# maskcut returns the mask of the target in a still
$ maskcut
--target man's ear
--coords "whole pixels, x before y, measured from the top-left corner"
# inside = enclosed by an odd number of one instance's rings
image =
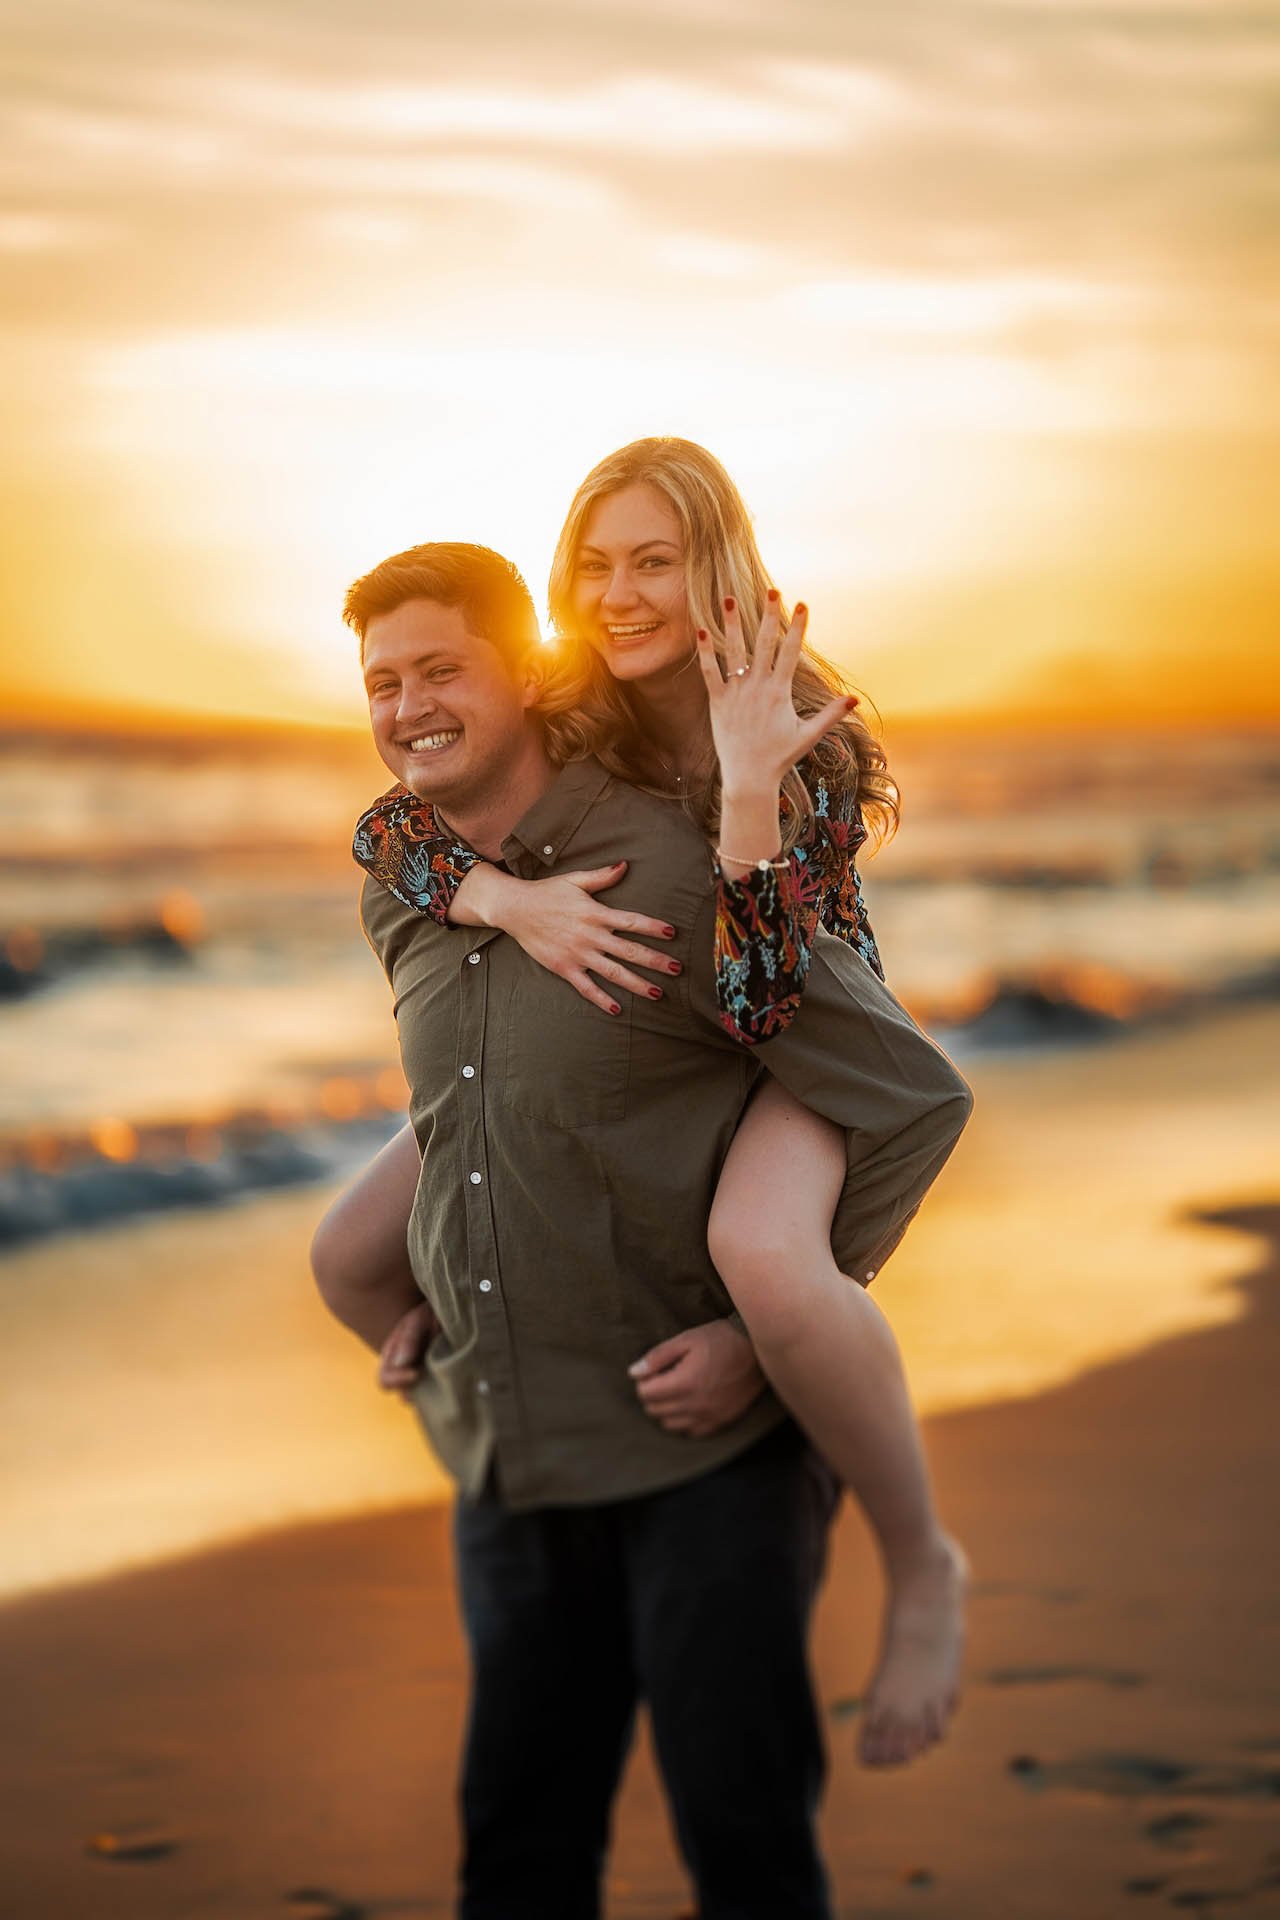
[[[550,661],[547,657],[549,649],[538,647],[530,651],[522,665],[522,705],[526,710],[537,705],[547,682]]]

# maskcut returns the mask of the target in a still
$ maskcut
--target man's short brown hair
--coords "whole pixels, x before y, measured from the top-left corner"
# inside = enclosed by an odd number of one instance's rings
[[[408,601],[422,599],[461,610],[469,632],[488,640],[503,653],[509,666],[518,667],[542,641],[531,593],[517,568],[497,552],[482,546],[465,543],[436,542],[418,545],[383,561],[348,588],[342,616],[359,638],[362,662],[368,625],[377,617],[391,613]]]

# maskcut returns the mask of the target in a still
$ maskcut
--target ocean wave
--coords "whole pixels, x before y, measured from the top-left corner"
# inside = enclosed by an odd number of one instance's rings
[[[365,1110],[351,1117],[293,1127],[267,1124],[255,1115],[233,1116],[216,1126],[204,1121],[138,1130],[121,1120],[101,1123],[86,1134],[58,1134],[46,1130],[7,1144],[8,1163],[0,1169],[0,1250],[51,1235],[171,1210],[219,1206],[252,1193],[343,1178],[379,1150],[404,1122],[404,1113],[389,1112],[377,1102],[371,1086]]]
[[[1159,1023],[1180,1024],[1230,1006],[1280,999],[1280,960],[1232,976],[1207,988],[1177,988],[1096,964],[1048,965],[1023,973],[977,978],[962,995],[910,1005],[915,1018],[947,1045],[959,1040],[969,1052],[991,1052],[1098,1043]]]
[[[322,1078],[306,1111],[248,1109],[216,1118],[205,1116],[144,1126],[113,1117],[77,1130],[34,1129],[0,1142],[0,1249],[56,1234],[176,1209],[219,1206],[257,1191],[345,1178],[380,1148],[403,1122],[403,1084],[396,1070],[372,1067]],[[1200,991],[1181,991],[1098,966],[1063,966],[975,979],[963,994],[910,1005],[914,1016],[945,1046],[962,1057],[1098,1045],[1153,1026],[1183,1024],[1231,1006],[1280,999],[1280,962]]]

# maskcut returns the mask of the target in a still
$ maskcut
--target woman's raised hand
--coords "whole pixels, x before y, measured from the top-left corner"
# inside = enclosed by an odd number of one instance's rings
[[[792,687],[807,625],[807,607],[798,603],[788,626],[783,630],[778,594],[771,589],[750,659],[747,654],[739,609],[732,598],[724,601],[725,662],[723,672],[708,633],[700,629],[697,636],[698,659],[708,691],[712,732],[726,794],[778,787],[788,771],[858,703],[850,696],[836,696],[816,714],[802,718],[795,710]]]
[[[593,896],[620,882],[628,864],[624,861],[607,868],[577,872],[531,881],[509,881],[503,888],[500,912],[490,912],[489,924],[501,926],[540,965],[568,981],[581,996],[611,1015],[622,1011],[615,997],[592,978],[593,973],[613,988],[661,999],[662,989],[630,969],[640,967],[665,978],[681,973],[681,962],[625,936],[638,935],[665,942],[675,937],[675,929],[661,920],[609,906]]]

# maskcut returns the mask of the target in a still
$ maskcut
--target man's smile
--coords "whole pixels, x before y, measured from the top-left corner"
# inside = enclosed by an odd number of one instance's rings
[[[413,753],[436,753],[450,746],[461,737],[462,728],[454,728],[435,732],[422,734],[400,741],[401,747]]]

